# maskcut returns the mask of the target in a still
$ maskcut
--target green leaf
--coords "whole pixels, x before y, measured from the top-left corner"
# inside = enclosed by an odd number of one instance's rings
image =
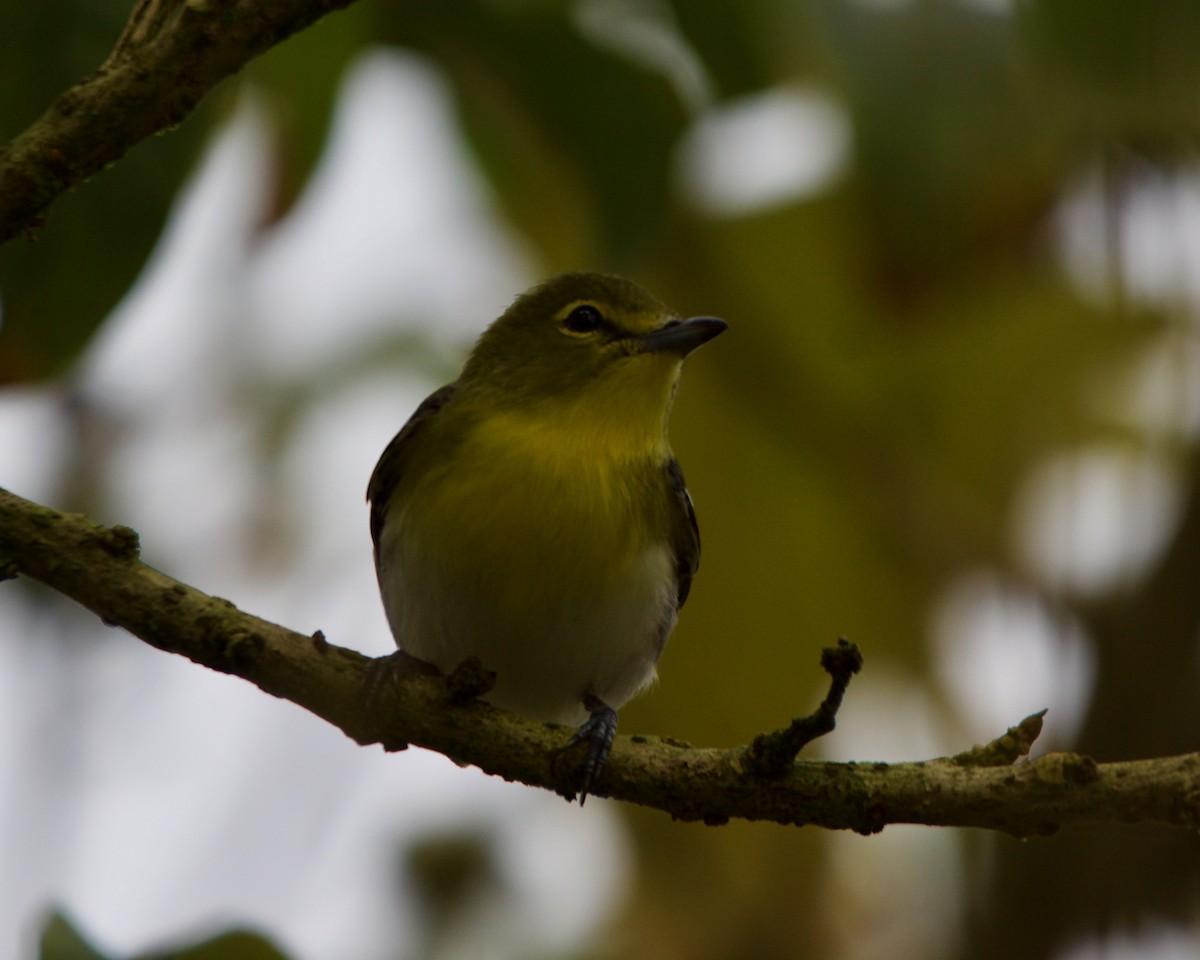
[[[431,55],[447,73],[456,90],[467,132],[514,226],[533,240],[552,269],[609,262],[625,256],[655,235],[671,206],[670,156],[687,120],[684,108],[666,76],[582,37],[566,8],[555,5],[503,5],[478,3],[395,8],[391,37]]]
[[[349,64],[367,47],[374,35],[373,8],[367,4],[354,4],[333,16],[329,16],[270,50],[250,65],[245,75],[252,87],[266,96],[274,131],[278,139],[277,198],[276,216],[282,216],[299,195],[326,145],[330,131],[330,121],[339,91],[339,83]]]
[[[40,960],[107,960],[106,956],[91,946],[63,913],[56,911],[51,914],[43,928],[38,956]]]
[[[230,931],[216,936],[211,939],[177,950],[147,954],[137,960],[288,960],[288,956],[266,937],[250,931]]]
[[[50,209],[45,225],[26,239],[14,239],[0,248],[0,384],[39,379],[61,371],[70,363],[136,278],[160,231],[171,202],[216,110],[210,103],[177,130],[142,143],[115,165],[60,199]],[[0,136],[11,137],[37,118],[57,96],[102,64],[129,14],[129,2],[110,0],[103,4],[56,0],[46,3],[7,5],[0,16]]]

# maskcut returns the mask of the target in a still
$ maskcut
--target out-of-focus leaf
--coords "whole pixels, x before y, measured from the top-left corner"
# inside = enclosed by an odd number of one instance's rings
[[[0,296],[3,306],[3,324],[0,328],[0,383],[36,379],[53,374],[69,364],[110,311],[132,285],[161,230],[172,199],[194,155],[211,109],[203,107],[181,129],[139,145],[117,165],[56,202],[45,225],[34,238],[13,240],[0,249]]]
[[[1093,418],[1084,395],[1095,374],[1147,340],[1153,326],[1114,322],[1082,305],[1054,272],[1031,270],[1018,262],[973,263],[939,287],[937,299],[924,302],[921,325],[897,323],[897,307],[869,286],[850,287],[833,261],[851,262],[867,239],[823,222],[819,207],[781,214],[729,226],[722,258],[743,287],[741,301],[753,316],[744,335],[757,354],[758,377],[747,379],[743,400],[773,414],[770,421],[784,443],[812,446],[811,456],[831,459],[837,469],[871,482],[892,478],[890,498],[881,490],[860,500],[860,508],[877,508],[882,530],[897,518],[933,520],[906,495],[921,489],[947,524],[962,536],[983,536],[966,550],[993,549],[1003,506],[1017,476],[1032,459],[1061,444],[1075,442]],[[761,255],[764,250],[789,251],[773,264]],[[831,214],[841,206],[832,200],[825,207]],[[953,520],[943,511],[966,510]]]
[[[106,956],[91,946],[65,915],[56,911],[50,915],[42,931],[39,953],[39,960],[106,960]]]
[[[684,108],[664,76],[583,38],[566,9],[558,5],[474,3],[395,8],[389,38],[429,53],[445,68],[458,94],[465,126],[513,224],[535,242],[550,266],[555,269],[617,261],[657,232],[671,203],[670,156],[685,122]]]
[[[434,834],[404,850],[403,869],[416,894],[428,944],[435,944],[451,935],[473,908],[478,909],[480,896],[489,889],[493,891],[501,885],[496,866],[496,854],[491,837],[475,828],[467,828],[459,832]],[[439,951],[433,949],[428,952],[435,956]]]
[[[857,188],[863,192],[872,226],[876,279],[889,285],[896,297],[917,296],[955,271],[985,245],[993,256],[1027,248],[1033,227],[1040,224],[1059,187],[1061,143],[1041,101],[1023,82],[1011,19],[957,1],[906,4],[889,11],[851,3],[828,3],[823,21],[839,58],[842,91],[854,121]]]
[[[776,37],[776,18],[784,14],[779,4],[773,0],[752,0],[736,3],[699,3],[677,0],[672,6],[684,33],[700,57],[711,77],[719,97],[731,97],[759,90],[777,81],[779,65],[772,55],[776,52],[771,38]],[[800,19],[811,11],[807,3],[788,4],[787,14]],[[801,30],[787,35],[784,41],[790,45],[813,36],[813,30],[806,33]],[[801,72],[805,64],[789,57],[788,70]]]
[[[341,77],[347,66],[364,48],[372,37],[373,9],[369,4],[353,4],[275,47],[250,65],[245,77],[268,98],[274,132],[278,139],[278,164],[275,194],[277,216],[282,216],[298,196],[326,143],[330,120]]]
[[[253,931],[236,930],[226,932],[188,946],[139,954],[132,960],[288,960],[288,956],[266,937]],[[39,954],[39,960],[118,960],[92,947],[66,916],[59,912],[54,912],[47,921],[42,932]]]
[[[117,164],[54,203],[45,226],[27,240],[16,239],[0,247],[0,383],[39,379],[67,366],[137,276],[159,232],[173,196],[214,111],[204,106],[179,129],[139,145]],[[118,36],[130,4],[110,1],[103,6],[59,0],[49,3],[11,5],[0,13],[0,127],[9,137],[34,120],[56,96],[100,65]]]
[[[1017,19],[1029,58],[1040,72],[1036,82],[1044,110],[1094,136],[1120,138],[1153,152],[1171,148],[1183,136],[1195,136],[1200,129],[1196,90],[1200,87],[1200,5],[1190,0],[1108,0],[1102,4],[1083,0],[1026,0],[1016,5]]]
[[[0,13],[0,140],[7,140],[38,117],[58,94],[100,65],[116,40],[129,14],[129,0],[43,0],[32,4],[6,4]]]
[[[143,955],[136,960],[288,960],[288,956],[266,937],[250,931],[232,931],[221,934],[197,944],[179,949]]]

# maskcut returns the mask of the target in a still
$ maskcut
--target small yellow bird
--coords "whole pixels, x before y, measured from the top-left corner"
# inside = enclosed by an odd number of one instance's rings
[[[623,278],[593,273],[562,274],[521,295],[481,336],[457,380],[428,396],[385,450],[367,487],[376,567],[383,605],[400,652],[388,661],[413,656],[447,673],[473,655],[497,676],[485,700],[533,718],[581,725],[567,745],[589,744],[579,792],[582,804],[606,759],[616,731],[616,710],[648,685],[699,564],[700,540],[691,501],[667,440],[667,420],[685,355],[727,329],[725,321],[707,316],[681,320],[639,286]]]

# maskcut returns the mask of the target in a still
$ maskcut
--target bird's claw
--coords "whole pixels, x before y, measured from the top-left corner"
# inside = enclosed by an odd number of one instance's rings
[[[563,747],[563,752],[581,743],[588,743],[588,751],[583,767],[578,797],[582,807],[610,753],[617,729],[617,714],[614,709],[592,694],[584,698],[584,706],[590,711],[590,715]]]

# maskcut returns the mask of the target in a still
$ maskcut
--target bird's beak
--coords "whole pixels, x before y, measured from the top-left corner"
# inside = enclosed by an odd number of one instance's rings
[[[728,325],[725,321],[714,317],[696,317],[681,321],[673,321],[639,338],[639,347],[642,352],[674,352],[682,358],[697,348],[725,331]]]

